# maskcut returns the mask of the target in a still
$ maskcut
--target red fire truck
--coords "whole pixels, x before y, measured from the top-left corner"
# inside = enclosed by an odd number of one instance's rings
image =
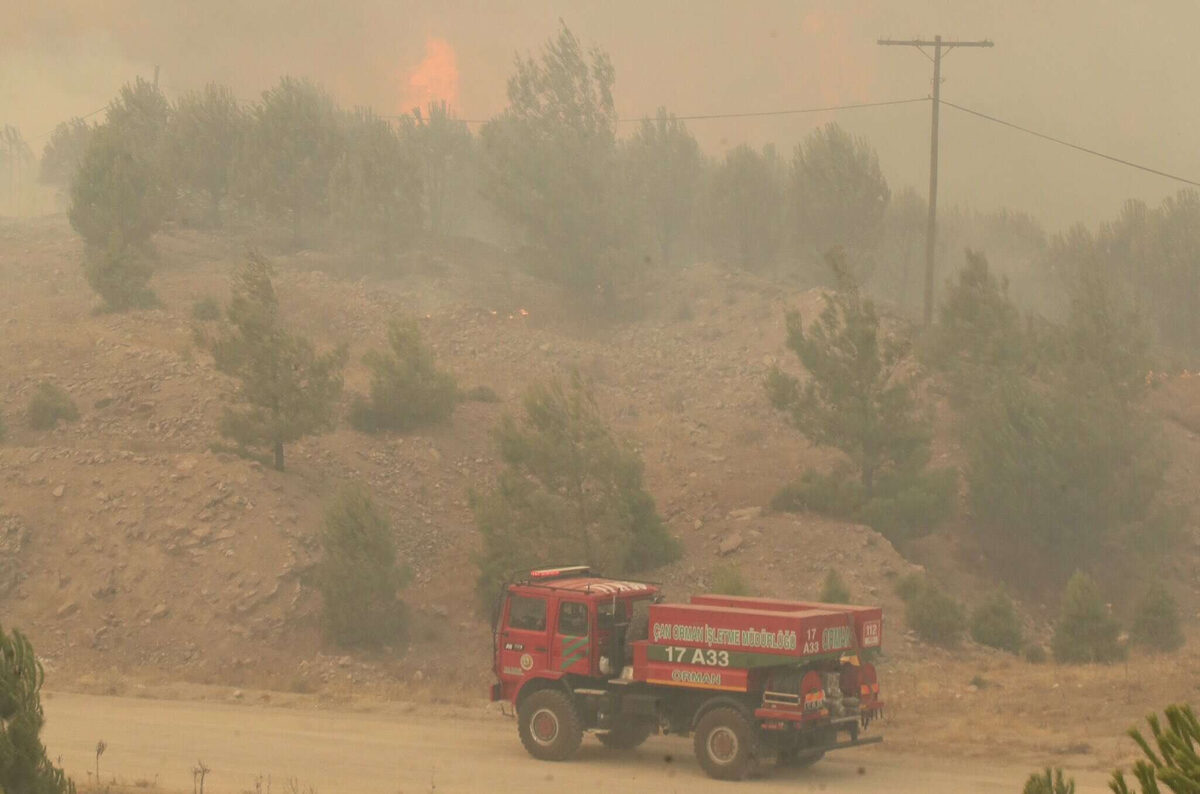
[[[663,603],[657,585],[593,576],[585,566],[535,570],[506,586],[498,604],[494,633],[494,668],[497,679],[490,698],[513,705],[522,744],[534,758],[564,761],[578,749],[584,732],[594,732],[601,743],[613,749],[632,749],[654,733],[692,735],[697,759],[711,777],[737,780],[757,771],[766,760],[807,767],[832,750],[882,741],[859,733],[883,713],[873,660],[881,650],[882,608],[718,595],[693,595],[688,603]]]

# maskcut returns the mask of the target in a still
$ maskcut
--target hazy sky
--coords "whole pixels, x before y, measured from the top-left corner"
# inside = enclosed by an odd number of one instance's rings
[[[1200,180],[1200,61],[1193,35],[1200,27],[1200,3],[1193,1],[934,0],[790,1],[543,0],[410,2],[395,0],[2,0],[6,24],[0,30],[0,122],[18,125],[38,152],[56,121],[102,107],[123,82],[161,67],[161,83],[170,96],[210,81],[224,82],[248,100],[283,73],[307,75],[325,84],[344,105],[369,104],[386,113],[400,112],[426,96],[447,97],[465,118],[485,118],[501,109],[514,54],[537,51],[563,19],[580,38],[608,50],[617,70],[617,107],[622,116],[640,116],[662,105],[679,114],[770,110],[925,96],[930,93],[931,63],[914,49],[877,47],[878,37],[992,38],[996,48],[956,50],[944,60],[943,98],[1135,161]],[[945,108],[942,114],[942,204],[1005,206],[1037,212],[1053,227],[1081,219],[1091,222],[1114,214],[1131,195],[1155,202],[1182,185],[1083,155]],[[834,119],[876,146],[892,188],[927,186],[929,106],[921,104],[814,115],[693,122],[689,126],[712,154],[742,142],[777,144],[786,153],[812,126]]]

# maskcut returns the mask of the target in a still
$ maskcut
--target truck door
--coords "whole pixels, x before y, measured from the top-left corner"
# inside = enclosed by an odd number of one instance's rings
[[[549,663],[549,634],[547,620],[547,601],[545,597],[529,596],[512,593],[508,598],[497,642],[500,661],[499,677],[504,681],[517,681],[533,673],[545,671]]]
[[[554,636],[551,646],[551,665],[554,670],[583,675],[591,675],[592,643],[591,623],[588,604],[582,601],[562,600],[559,604]]]

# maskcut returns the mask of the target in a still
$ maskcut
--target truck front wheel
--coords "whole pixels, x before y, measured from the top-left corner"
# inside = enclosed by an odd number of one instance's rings
[[[752,773],[757,763],[759,748],[757,728],[745,714],[736,708],[724,707],[713,709],[701,718],[694,731],[694,750],[700,765],[710,777],[725,780],[740,780]]]
[[[521,741],[531,756],[541,760],[562,761],[573,755],[580,745],[583,731],[577,711],[567,694],[559,690],[547,689],[533,694],[523,701],[518,710],[518,724]]]

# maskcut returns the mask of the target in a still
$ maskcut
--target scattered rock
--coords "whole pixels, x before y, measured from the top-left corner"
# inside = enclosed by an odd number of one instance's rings
[[[58,484],[52,491],[52,495],[56,498],[60,498],[64,495],[65,491],[65,484]]]
[[[159,603],[154,609],[151,615],[152,620],[162,619],[168,615],[170,611],[168,606],[164,603]]]
[[[728,520],[747,521],[761,517],[762,513],[762,506],[754,506],[737,509],[730,511],[727,516]]]
[[[718,550],[719,554],[723,556],[730,554],[738,550],[743,543],[744,539],[740,533],[735,532],[728,536],[719,543]]]
[[[64,603],[56,610],[56,617],[61,618],[67,617],[78,611],[79,605],[77,601],[72,600]]]

